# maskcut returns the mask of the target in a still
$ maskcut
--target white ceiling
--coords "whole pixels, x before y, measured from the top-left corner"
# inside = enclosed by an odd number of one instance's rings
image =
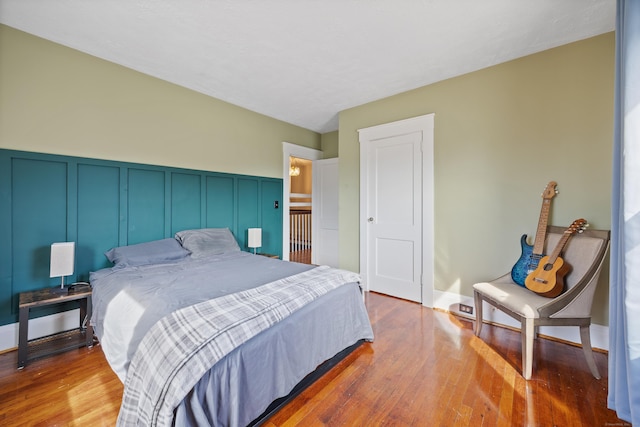
[[[614,30],[616,0],[254,0],[0,0],[0,22],[15,28],[274,118],[322,133],[338,129],[337,113],[342,110],[533,53]]]

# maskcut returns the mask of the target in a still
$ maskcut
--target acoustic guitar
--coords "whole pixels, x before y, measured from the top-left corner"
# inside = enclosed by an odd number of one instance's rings
[[[561,294],[564,289],[564,277],[571,271],[572,267],[561,258],[560,254],[572,235],[576,233],[582,233],[588,225],[586,219],[576,219],[568,229],[564,231],[563,235],[558,242],[554,250],[550,256],[545,256],[541,259],[537,268],[525,278],[525,284],[528,289],[542,296],[553,298]]]
[[[533,246],[527,243],[527,234],[522,235],[520,240],[521,248],[521,256],[511,270],[511,276],[513,281],[521,286],[525,286],[525,279],[538,265],[543,255],[543,251],[551,202],[551,201],[559,191],[556,189],[557,183],[551,180],[547,185],[542,194],[542,205],[540,213],[538,225]]]

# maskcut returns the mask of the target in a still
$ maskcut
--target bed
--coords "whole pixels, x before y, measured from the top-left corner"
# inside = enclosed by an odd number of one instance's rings
[[[109,364],[125,385],[118,425],[200,425],[245,426],[259,423],[275,402],[287,395],[322,363],[339,355],[361,342],[373,340],[373,332],[365,309],[357,275],[344,270],[287,262],[241,251],[228,229],[202,229],[181,231],[173,238],[113,249],[105,253],[114,266],[91,273],[93,304],[92,324]]]

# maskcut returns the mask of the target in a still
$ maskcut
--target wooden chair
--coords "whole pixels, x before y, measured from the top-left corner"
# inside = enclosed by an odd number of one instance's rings
[[[565,291],[555,298],[544,297],[512,282],[510,272],[492,281],[473,284],[476,314],[475,335],[480,336],[483,319],[483,300],[521,322],[522,348],[522,376],[529,381],[532,374],[533,344],[540,326],[579,326],[583,350],[587,363],[594,377],[599,379],[600,375],[594,361],[590,338],[591,308],[595,290],[603,263],[609,246],[610,234],[609,230],[587,230],[582,233],[573,235],[565,246],[562,258],[572,266],[572,270],[565,278]],[[547,254],[552,252],[565,231],[563,227],[549,226],[545,248]]]

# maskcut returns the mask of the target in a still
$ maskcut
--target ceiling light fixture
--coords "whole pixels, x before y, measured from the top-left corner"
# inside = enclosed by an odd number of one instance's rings
[[[295,158],[291,158],[289,173],[290,176],[299,176],[300,174],[300,169],[296,164]]]

